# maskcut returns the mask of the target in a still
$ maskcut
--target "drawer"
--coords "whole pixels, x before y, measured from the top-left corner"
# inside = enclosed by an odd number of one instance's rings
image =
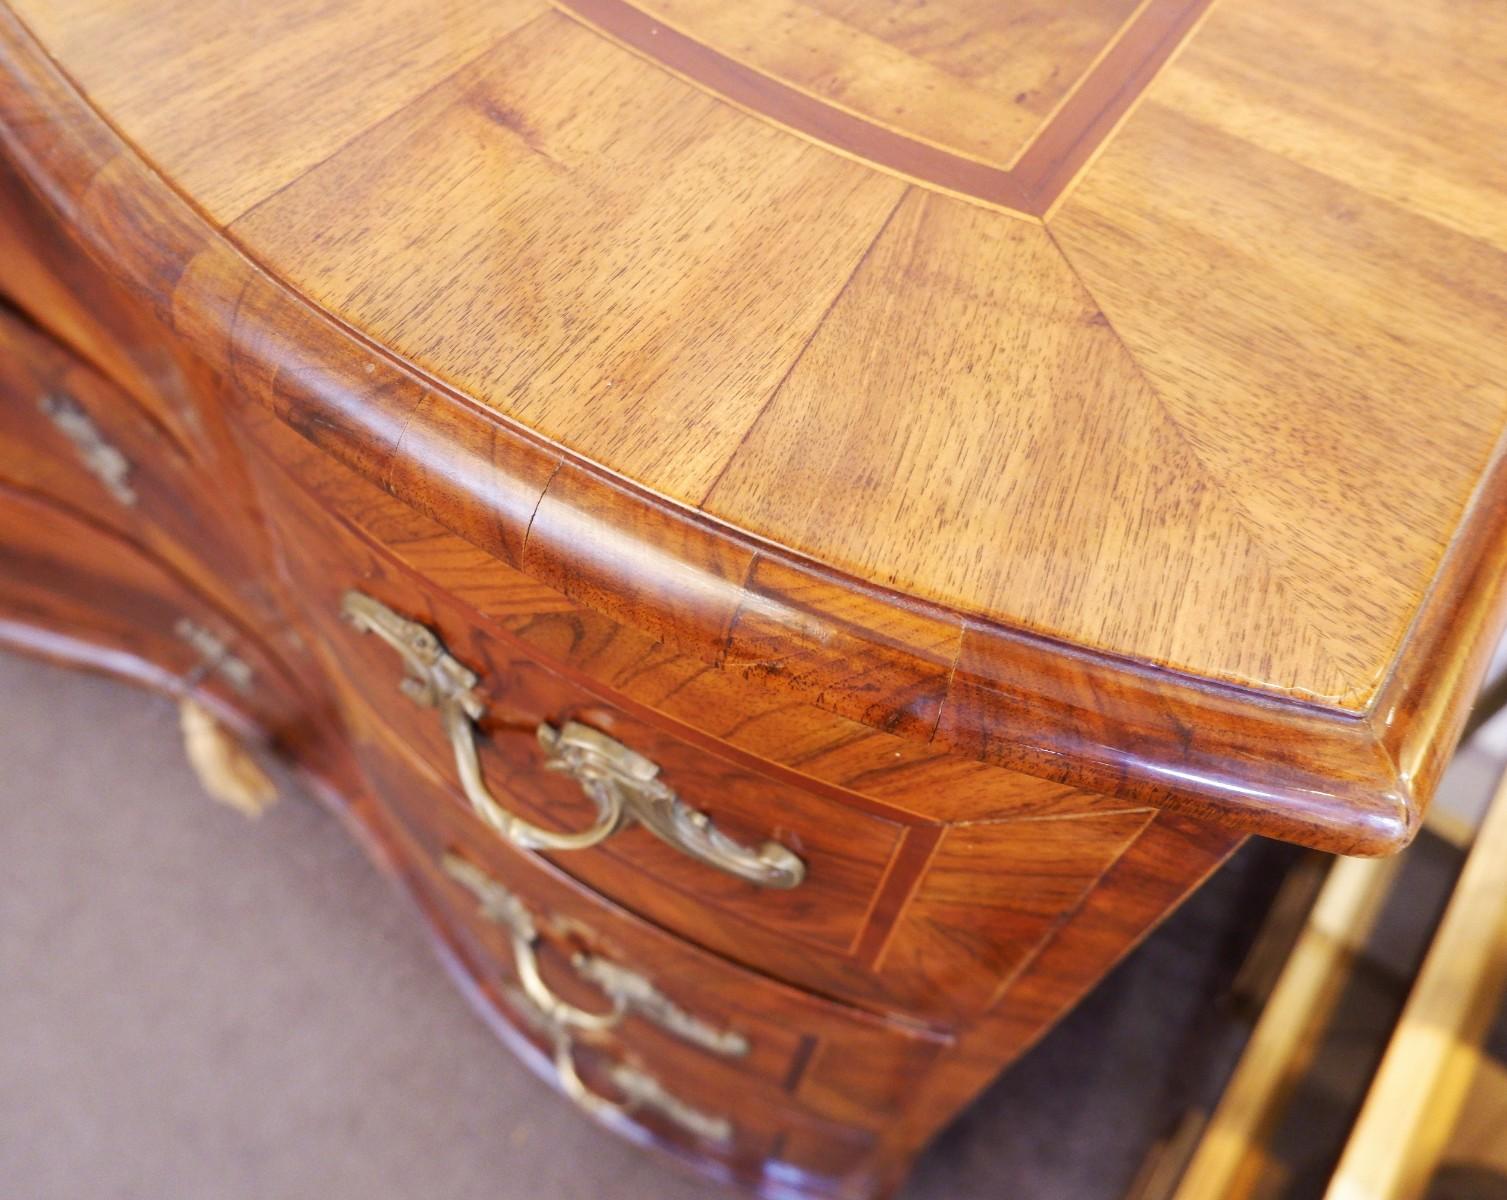
[[[388,836],[401,870],[483,996],[533,1047],[532,1066],[571,1094],[598,1119],[634,1125],[660,1143],[722,1158],[730,1175],[752,1184],[787,1170],[805,1177],[819,1195],[867,1195],[882,1133],[915,1092],[915,1083],[947,1042],[936,1034],[825,1003],[692,950],[579,887],[545,863],[497,845],[472,818],[438,807],[444,822],[416,822],[389,804],[385,819],[399,815]],[[397,762],[381,784],[382,797],[421,795],[426,786]],[[614,1108],[636,1093],[627,1114]],[[561,1033],[571,1046],[561,1055]],[[527,984],[517,967],[526,962]]]
[[[435,590],[461,602],[481,620],[513,637],[541,660],[602,683],[666,721],[691,728],[762,762],[784,767],[920,821],[961,823],[1089,814],[1125,809],[1125,803],[953,754],[816,707],[771,684],[771,672],[735,661],[710,670],[707,661],[655,641],[647,632],[621,625],[511,565],[522,552],[498,558],[495,517],[480,509],[447,510],[443,518],[421,511],[427,493],[415,487],[408,503],[337,461],[318,445],[318,429],[305,438],[270,413],[250,405],[236,412],[238,441],[251,442],[279,469],[264,483],[274,494],[293,484]],[[415,466],[400,457],[390,472],[396,486],[410,487]],[[443,453],[431,445],[427,455]]]
[[[469,939],[479,961],[508,983],[517,984],[520,931],[513,915],[522,910],[535,936],[525,957],[535,963],[547,992],[587,1014],[612,1014],[616,995],[626,1007],[604,1032],[656,1072],[706,1074],[721,1080],[721,1091],[844,1123],[878,1129],[903,1112],[919,1078],[951,1042],[946,1035],[911,1022],[880,1017],[796,990],[724,961],[658,929],[585,888],[544,860],[506,846],[472,816],[446,802],[433,783],[392,753],[380,750],[372,776],[377,792],[424,863],[425,885]]]
[[[154,422],[183,447],[207,451],[205,412],[212,410],[196,402],[212,388],[212,374],[181,350],[178,337],[157,318],[145,297],[120,285],[75,238],[67,223],[21,179],[10,164],[0,159],[0,294],[36,324],[120,386],[150,413]]]
[[[251,522],[228,503],[220,484],[192,462],[150,414],[67,350],[4,308],[0,308],[0,480],[44,495],[136,541],[192,579],[194,585],[228,609],[241,610],[259,594],[254,572],[246,563],[239,538],[227,536],[227,529],[249,529]]]
[[[1145,810],[1079,812],[1066,816],[940,826],[762,761],[636,705],[599,681],[566,668],[411,571],[320,506],[275,467],[258,465],[263,507],[277,528],[290,588],[320,640],[330,682],[349,718],[439,781],[443,803],[462,812],[471,806],[463,776],[485,788],[487,799],[548,835],[591,828],[599,819],[590,776],[600,763],[569,764],[538,735],[586,729],[621,751],[628,775],[671,791],[685,811],[703,815],[733,846],[747,852],[773,843],[800,861],[797,886],[762,886],[633,824],[587,848],[540,850],[574,878],[648,920],[716,954],[815,993],[936,1024],[948,1024],[987,1009],[1012,973],[1040,946],[1148,822]],[[472,696],[464,721],[429,704],[393,643],[341,617],[353,591],[367,597],[411,636],[436,640],[425,649],[450,672],[440,685]],[[534,587],[499,564],[494,585]]]

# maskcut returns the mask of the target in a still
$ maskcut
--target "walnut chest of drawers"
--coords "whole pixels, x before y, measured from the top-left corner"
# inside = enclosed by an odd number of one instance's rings
[[[915,1153],[1251,833],[1355,855],[1394,852],[1415,832],[1500,628],[1507,476],[1499,449],[1507,405],[1507,17],[1491,7],[1391,0],[1316,11],[1294,0],[1032,0],[1013,6],[608,0],[365,0],[345,5],[7,0],[0,21],[0,639],[190,698],[222,725],[294,762],[416,899],[458,980],[521,1059],[607,1127],[773,1196],[865,1197],[894,1189]]]

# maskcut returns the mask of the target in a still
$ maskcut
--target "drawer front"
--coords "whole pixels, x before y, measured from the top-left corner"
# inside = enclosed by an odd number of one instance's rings
[[[638,914],[724,957],[823,995],[936,1023],[950,1023],[987,1009],[1009,977],[1046,939],[1148,821],[1144,810],[1114,811],[938,826],[756,760],[641,708],[594,680],[537,655],[534,648],[401,565],[289,482],[283,471],[263,463],[257,473],[294,593],[322,642],[330,680],[351,719],[380,728],[384,740],[440,780],[449,806],[468,809],[467,774],[507,813],[551,834],[592,829],[600,812],[580,774],[564,769],[538,735],[580,726],[609,739],[654,769],[653,778],[740,848],[779,847],[800,859],[798,886],[760,886],[633,823],[588,848],[540,850],[569,874]],[[427,634],[434,675],[414,671],[392,642],[341,617],[354,591]],[[472,694],[463,720],[437,702],[438,692]],[[496,586],[535,586],[499,566]]]
[[[344,465],[313,442],[258,407],[237,409],[238,441],[255,443],[281,470],[281,488],[290,480],[433,588],[462,602],[484,621],[514,637],[541,660],[609,685],[620,695],[678,725],[689,727],[760,761],[776,764],[924,822],[976,822],[1086,814],[1125,808],[1122,802],[941,751],[935,746],[898,737],[803,702],[770,685],[771,669],[749,670],[737,661],[711,671],[706,661],[656,642],[648,632],[618,624],[483,549],[496,518],[478,509],[448,510],[443,518],[419,512],[427,493],[415,487],[408,504]],[[414,467],[399,460],[390,471],[396,485],[407,486]],[[439,458],[444,452],[431,444],[425,454]]]
[[[146,300],[115,282],[13,168],[0,158],[0,293],[42,328],[125,389],[152,414],[152,419],[183,447],[208,453],[205,409],[196,401],[208,392],[210,373],[177,349],[178,339],[152,312]]]
[[[227,530],[246,531],[251,523],[228,502],[220,483],[195,465],[147,412],[69,351],[5,310],[0,308],[0,479],[46,496],[137,541],[192,579],[194,585],[228,609],[239,610],[255,603],[257,616],[271,611],[260,601],[255,571],[246,563],[241,536],[227,536]]]
[[[549,996],[609,1023],[604,1031],[656,1069],[710,1073],[722,1079],[728,1095],[743,1093],[845,1123],[879,1128],[902,1112],[917,1080],[950,1042],[943,1034],[827,1001],[744,970],[662,931],[586,889],[544,860],[506,846],[475,818],[451,804],[436,784],[389,750],[378,746],[372,775],[378,793],[420,853],[431,889],[493,970],[516,983],[522,938]]]
[[[531,1065],[598,1118],[622,1131],[625,1123],[674,1148],[719,1159],[730,1175],[748,1183],[800,1176],[816,1195],[869,1195],[885,1136],[946,1041],[935,1034],[833,1005],[732,967],[668,937],[588,892],[540,860],[500,847],[472,818],[453,813],[442,832],[431,821],[416,822],[389,802],[381,814],[394,859],[485,1001],[529,1041]],[[429,785],[395,761],[380,786],[383,798],[421,796]],[[601,968],[637,978],[628,1003],[615,1002],[615,979]]]

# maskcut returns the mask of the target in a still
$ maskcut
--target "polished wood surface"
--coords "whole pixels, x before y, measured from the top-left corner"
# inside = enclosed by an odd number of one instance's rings
[[[208,338],[402,495],[464,534],[546,566],[553,525],[581,549],[630,529],[647,552],[555,563],[567,593],[720,666],[762,671],[830,712],[1032,772],[1336,849],[1384,851],[1416,828],[1501,614],[1494,563],[1502,551],[1503,300],[1501,18],[1482,6],[1357,5],[1316,19],[1292,0],[1197,6],[1026,8],[1007,30],[988,6],[767,6],[760,38],[713,6],[671,2],[634,11],[762,79],[916,144],[1020,166],[1078,102],[1109,115],[1072,143],[1091,146],[1041,214],[1005,213],[819,136],[605,36],[571,7],[380,4],[336,15],[265,5],[251,24],[214,5],[18,4],[18,47],[35,37],[127,144],[95,132],[64,156],[15,108],[6,137],[79,187],[109,160],[90,205],[175,188],[208,222],[158,209],[150,241],[181,278],[169,316],[189,339]],[[981,147],[974,115],[1005,95],[1032,120],[986,123],[1004,142]],[[911,89],[901,114],[875,106]],[[105,222],[95,248],[128,235]],[[775,633],[793,669],[767,655]]]
[[[469,995],[527,1062],[614,1130],[771,1193],[867,1197],[894,1186],[916,1151],[1252,832],[1364,855],[1399,849],[1417,828],[1503,620],[1507,323],[1502,216],[1506,21],[1484,6],[1390,3],[1314,13],[1290,0],[992,5],[670,0],[345,5],[8,0],[0,35],[0,638],[192,697],[292,757],[414,894]],[[601,796],[546,757],[536,732],[570,720],[614,738],[735,845],[777,842],[803,864],[798,887],[764,888],[633,825],[588,848],[525,850],[473,816],[465,744],[485,785],[539,830],[589,825]],[[602,1001],[575,971],[588,950],[627,959],[673,999],[757,1035],[747,1059],[721,1061],[635,1015],[592,1037],[528,1006],[524,945],[578,1013]],[[387,644],[340,618],[355,590],[441,644],[473,710],[461,725]],[[494,875],[532,915],[536,936],[522,934],[443,873],[447,855]]]

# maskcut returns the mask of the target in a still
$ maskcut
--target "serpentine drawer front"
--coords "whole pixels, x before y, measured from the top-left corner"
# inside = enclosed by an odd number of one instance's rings
[[[808,995],[692,948],[578,886],[546,863],[497,843],[471,816],[450,806],[436,805],[423,778],[392,757],[378,767],[379,789],[434,871],[435,890],[471,937],[479,954],[510,982],[519,980],[520,958],[537,963],[545,994],[602,1019],[601,1034],[634,1048],[651,1067],[692,1068],[722,1076],[726,1094],[799,1108],[814,1115],[875,1127],[903,1112],[911,1100],[911,1081],[949,1045],[949,1037],[921,1025],[878,1016]],[[532,927],[533,937],[520,937],[519,918]],[[536,1006],[548,1008],[531,984]],[[615,1006],[612,995],[629,997]],[[520,956],[520,939],[530,947]]]
[[[398,819],[383,827],[390,846],[397,847],[421,902],[442,919],[454,940],[449,951],[476,977],[477,985],[535,1048],[528,1063],[591,1114],[612,1123],[623,1115],[665,1143],[710,1159],[732,1172],[808,1177],[814,1191],[841,1197],[867,1194],[884,1130],[910,1102],[910,1081],[946,1048],[945,1036],[842,1009],[704,956],[584,891],[547,866],[499,845],[467,814],[456,811],[444,829],[416,826],[405,810],[424,811],[422,783],[393,763],[381,790],[408,797],[408,805],[386,810]],[[633,971],[692,1024],[690,1037],[666,1018],[664,1004],[628,1003],[619,1018],[606,984],[587,961],[620,969],[654,962],[653,975]],[[520,918],[533,928],[538,981],[526,985],[518,973]]]
[[[457,774],[473,811],[499,835],[521,848],[560,851],[589,849],[636,822],[690,858],[758,886],[785,890],[801,885],[807,871],[801,858],[777,842],[740,843],[721,831],[704,811],[689,806],[660,777],[659,765],[589,725],[570,720],[560,729],[542,721],[534,731],[546,754],[545,767],[572,777],[597,810],[586,829],[559,833],[527,822],[491,792],[482,776],[477,744],[485,705],[477,689],[477,677],[446,651],[434,632],[359,591],[347,591],[341,602],[342,613],[359,631],[376,635],[396,651],[406,671],[399,689],[415,703],[435,710],[455,753]]]
[[[263,741],[337,805],[411,896],[478,1010],[531,1069],[605,1128],[779,1199],[890,1195],[919,1151],[1252,833],[1339,853],[1390,854],[1418,829],[1507,615],[1507,267],[1501,163],[1507,142],[1507,23],[1481,5],[1383,0],[1328,14],[1298,0],[1025,0],[1020,4],[845,5],[842,20],[766,0],[456,0],[440,24],[421,0],[341,6],[265,0],[252,23],[232,0],[0,1],[0,644],[130,677],[183,699],[191,728]]]
[[[305,709],[276,660],[234,620],[186,583],[171,566],[103,527],[87,514],[12,482],[7,463],[0,459],[0,525],[7,533],[0,546],[0,631],[9,639],[21,639],[51,659],[110,668],[140,682],[195,696],[212,711],[239,726],[283,738],[290,748],[308,745],[301,727]]]
[[[567,837],[600,823],[600,809],[548,743],[565,729],[588,730],[658,767],[655,779],[741,847],[773,846],[799,860],[799,883],[773,887],[707,861],[635,824],[585,847],[539,849],[563,870],[651,920],[729,958],[833,996],[935,1020],[987,1005],[998,989],[1000,972],[1025,959],[1150,822],[1147,810],[1080,798],[1021,820],[977,823],[946,833],[826,787],[740,766],[724,746],[688,741],[565,677],[472,610],[410,574],[291,488],[268,500],[268,514],[285,533],[286,565],[312,628],[318,629],[353,723],[370,731],[362,746],[381,744],[445,781],[452,806],[477,813],[451,736],[434,706],[415,702],[403,656],[346,617],[352,594],[430,635],[450,662],[448,685],[474,689],[478,703],[460,724],[463,755],[476,751],[482,784],[514,817]],[[495,841],[527,846],[530,839],[511,838],[483,811]]]

